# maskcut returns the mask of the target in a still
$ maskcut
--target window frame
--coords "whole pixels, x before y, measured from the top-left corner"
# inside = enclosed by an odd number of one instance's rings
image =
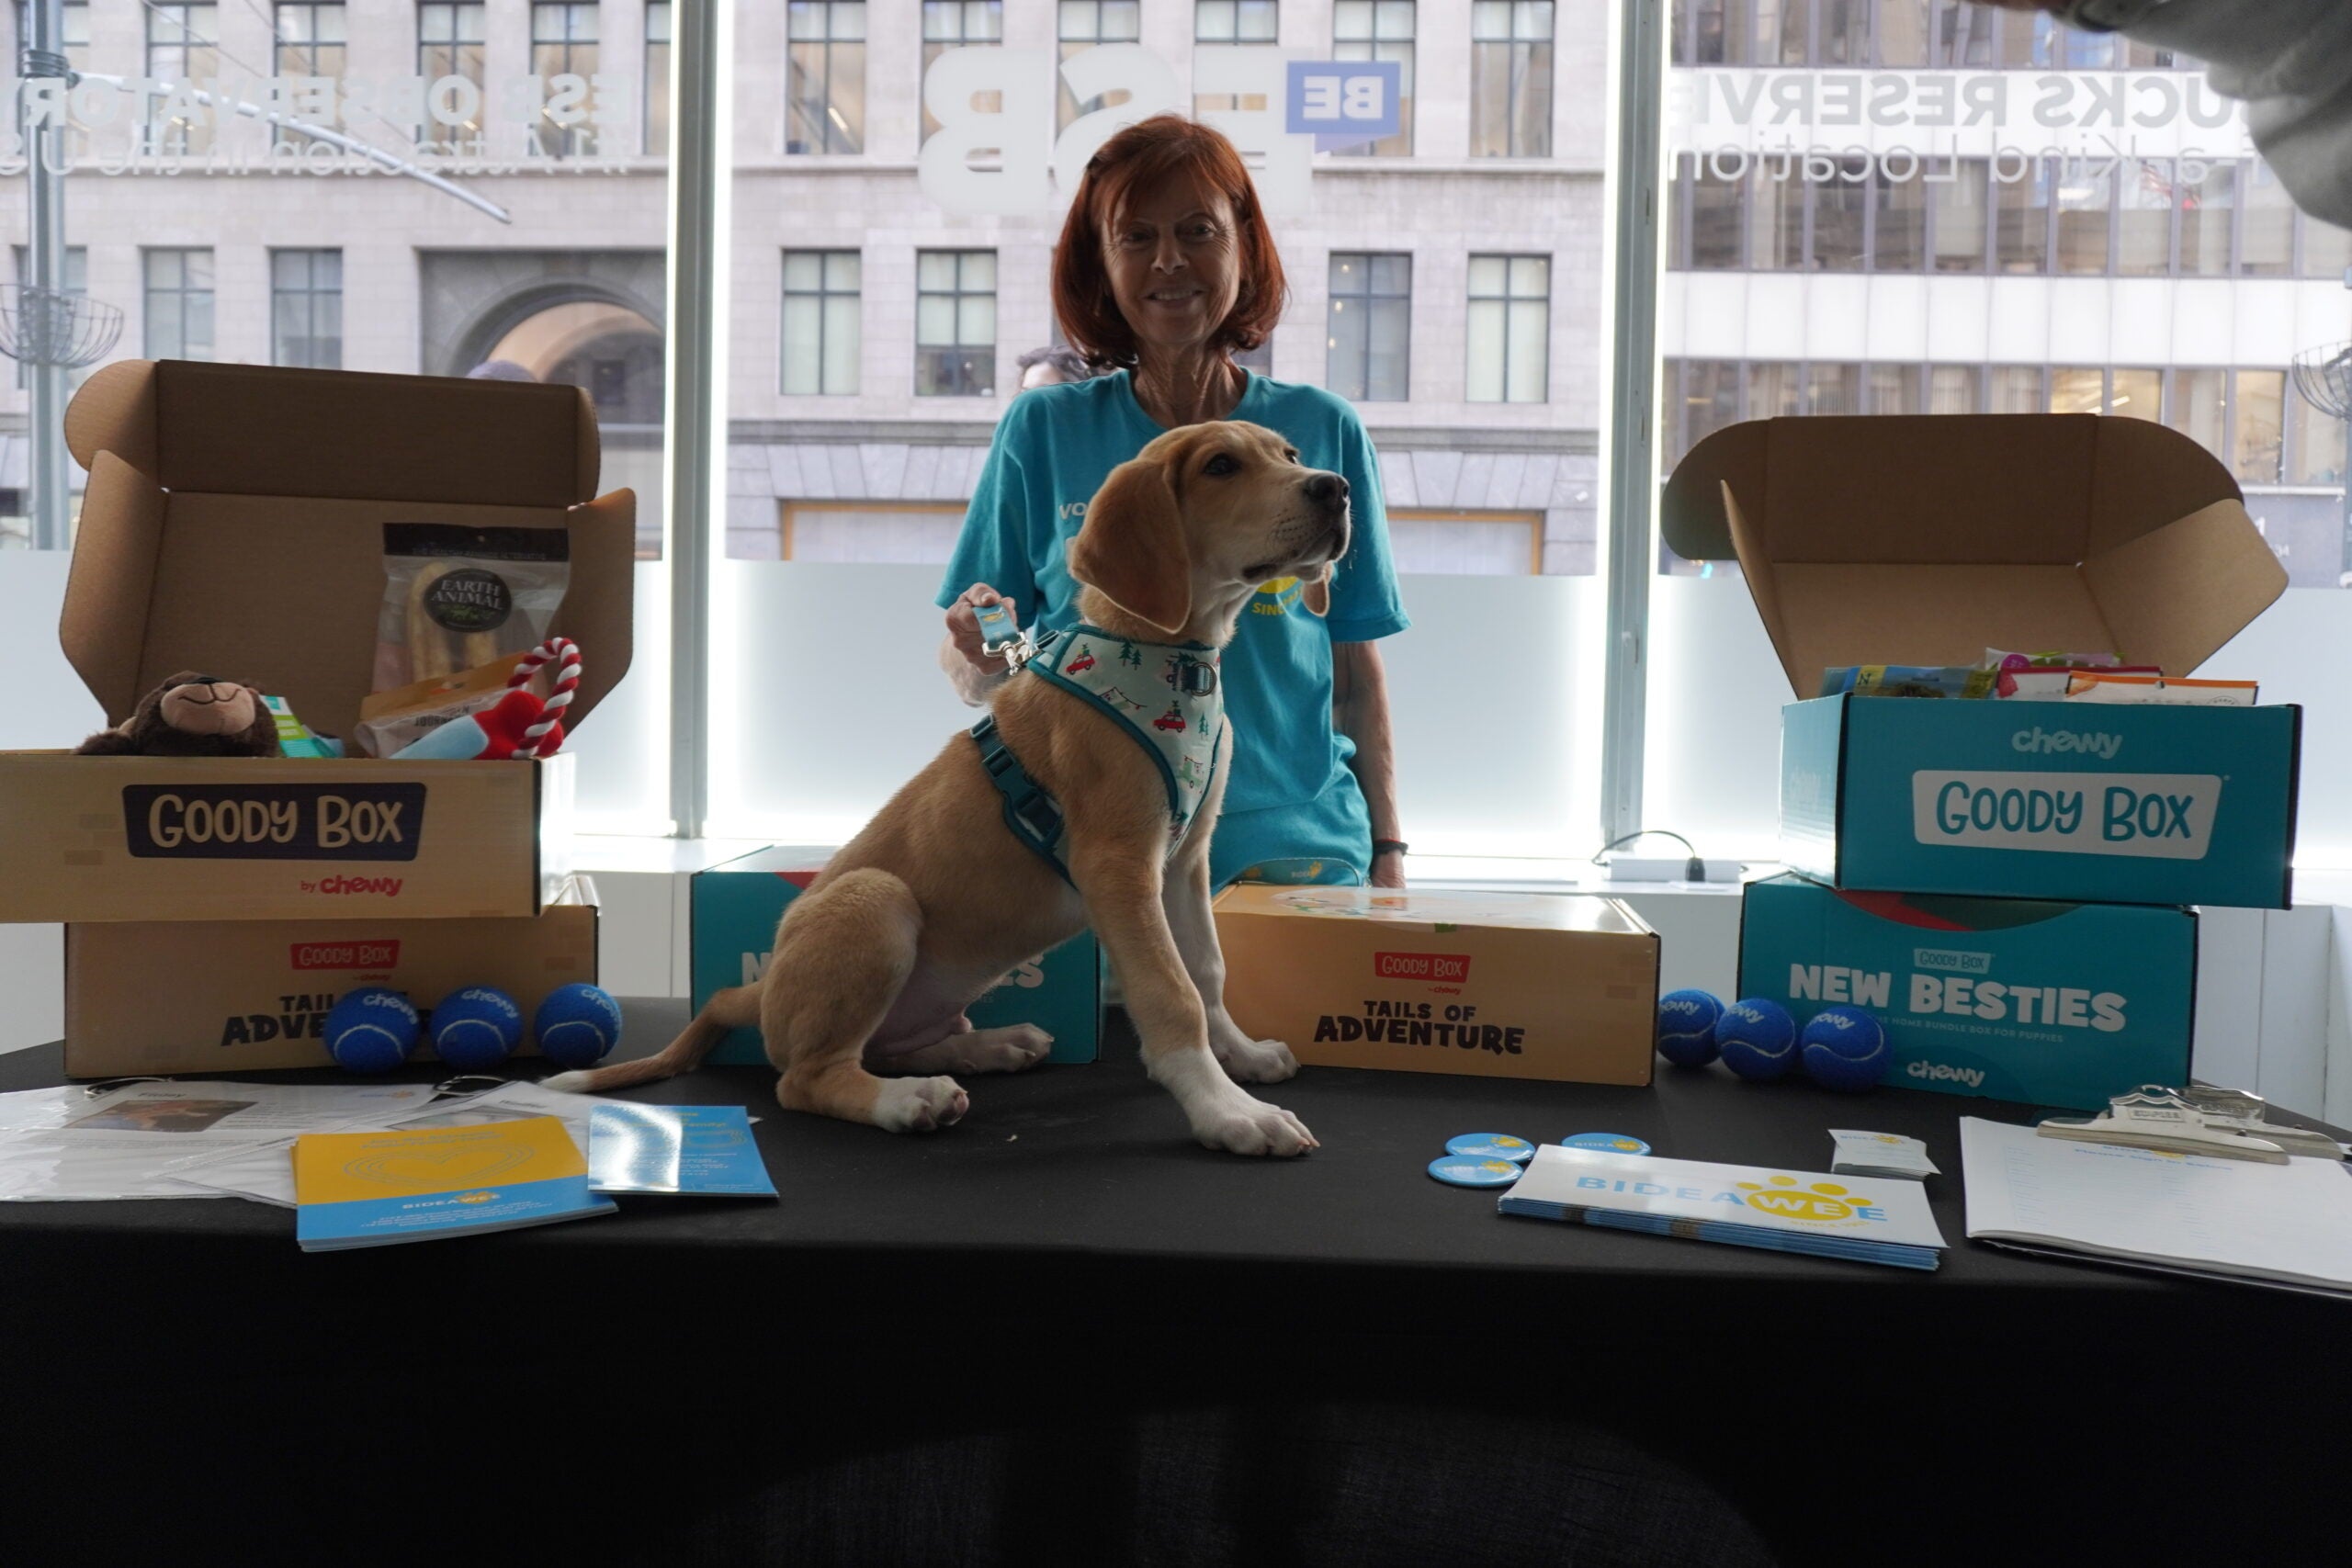
[[[209,246],[143,246],[139,249],[141,309],[141,352],[150,359],[172,358],[213,361],[218,355],[217,293],[218,284],[216,247]],[[189,354],[187,326],[190,300],[199,294],[206,299],[208,314],[212,316],[212,329],[202,355]],[[178,298],[179,344],[170,351],[157,342],[155,301],[162,297]],[[177,283],[159,289],[153,281],[153,267],[159,257],[175,257],[179,268]],[[198,290],[188,284],[187,265],[191,258],[200,255],[206,257],[213,281]]]
[[[794,391],[786,382],[793,365],[787,310],[779,310],[778,394],[786,397],[855,397],[863,391],[863,318],[865,258],[861,250],[847,247],[801,248],[783,250],[779,282],[781,300],[787,303],[795,298],[818,300],[819,335],[814,350],[819,386],[814,391]],[[842,299],[855,299],[859,328],[859,355],[852,360],[852,385],[844,389],[831,389],[824,385],[831,302]],[[793,288],[791,281],[791,258],[799,255],[818,258],[819,286],[815,290]],[[859,261],[859,281],[856,289],[842,290],[831,288],[831,260],[847,256]]]
[[[1534,0],[1544,7],[1546,28],[1541,39],[1518,37],[1521,5],[1514,0],[1472,0],[1470,14],[1471,83],[1469,97],[1471,158],[1548,159],[1552,156],[1553,125],[1556,113],[1558,5],[1553,0]],[[1488,51],[1503,50],[1505,79],[1503,152],[1481,152],[1482,130],[1479,122],[1484,103],[1477,87]],[[1541,147],[1520,145],[1521,95],[1532,91],[1540,51],[1544,110],[1540,126]],[[1479,18],[1488,4],[1499,4],[1510,19],[1502,39],[1486,39],[1479,34]],[[1528,56],[1525,70],[1521,69],[1521,52]]]
[[[1001,347],[1001,254],[997,247],[966,246],[918,248],[915,252],[914,395],[919,398],[996,398],[998,378],[996,361]],[[985,389],[923,390],[926,352],[952,354],[982,346],[960,340],[965,300],[984,298],[989,299],[992,327],[986,357],[989,383]],[[927,299],[948,299],[956,325],[957,340],[950,344],[925,344],[922,334],[922,301]],[[956,276],[952,291],[924,288],[922,277],[923,260],[933,257],[954,257]],[[990,265],[990,284],[985,290],[965,287],[965,271],[970,262],[985,255]]]
[[[1407,251],[1331,251],[1327,254],[1327,357],[1325,381],[1327,388],[1353,402],[1410,402],[1412,383],[1412,355],[1413,253]],[[1339,350],[1336,333],[1328,324],[1344,303],[1362,303],[1369,321],[1382,304],[1398,307],[1404,321],[1403,388],[1395,399],[1373,396],[1371,326],[1366,327],[1361,375],[1353,384],[1362,388],[1361,393],[1344,389],[1334,368]],[[1373,285],[1377,261],[1402,262],[1406,274],[1403,292],[1377,290]],[[1341,289],[1337,280],[1342,261],[1350,259],[1363,263],[1363,288]]]
[[[270,289],[270,364],[280,367],[342,369],[345,341],[344,302],[345,295],[344,250],[340,247],[270,247],[267,252]],[[322,341],[318,319],[321,299],[332,297],[335,303],[334,356],[332,363],[322,365],[287,359],[279,327],[280,302],[289,298],[302,299],[308,330],[304,340],[313,344]],[[288,288],[279,281],[280,259],[294,256],[305,258],[305,279],[300,287]],[[320,288],[317,273],[321,258],[334,257],[335,281],[331,288]]]
[[[1464,403],[1547,407],[1552,400],[1550,339],[1554,326],[1552,302],[1557,270],[1555,257],[1548,253],[1522,252],[1471,252],[1464,284],[1465,312],[1464,348]],[[1515,399],[1510,396],[1512,360],[1510,321],[1512,306],[1535,300],[1539,296],[1515,293],[1512,262],[1539,261],[1544,265],[1544,285],[1540,298],[1545,316],[1542,340],[1544,396],[1533,399]],[[1476,352],[1475,337],[1466,326],[1479,303],[1499,303],[1504,307],[1503,357],[1500,374],[1501,397],[1495,399],[1480,399],[1471,389],[1477,380],[1467,361]],[[1505,292],[1499,295],[1477,294],[1473,279],[1478,261],[1498,260],[1504,263]]]

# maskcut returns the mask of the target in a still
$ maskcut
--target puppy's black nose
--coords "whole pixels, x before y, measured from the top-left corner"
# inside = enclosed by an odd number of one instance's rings
[[[1329,472],[1319,472],[1307,480],[1305,487],[1306,495],[1316,502],[1329,506],[1335,506],[1346,502],[1349,494],[1349,484],[1342,476]]]

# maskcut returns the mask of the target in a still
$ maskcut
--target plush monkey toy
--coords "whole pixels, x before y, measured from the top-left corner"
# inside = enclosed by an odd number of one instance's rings
[[[131,716],[119,727],[93,734],[76,749],[76,754],[192,757],[277,757],[283,755],[275,721],[254,689],[198,672],[184,671],[172,676],[141,700]]]

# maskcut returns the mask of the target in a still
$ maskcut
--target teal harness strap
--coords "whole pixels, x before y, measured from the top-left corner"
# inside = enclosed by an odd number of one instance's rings
[[[1000,734],[992,713],[969,731],[979,748],[982,764],[989,779],[1003,798],[1002,815],[1007,826],[1022,844],[1044,860],[1066,884],[1071,879],[1057,851],[1064,824],[1060,809],[1049,794],[1029,777]]]

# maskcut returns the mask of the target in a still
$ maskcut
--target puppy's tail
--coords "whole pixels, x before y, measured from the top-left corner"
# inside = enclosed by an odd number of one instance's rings
[[[543,1080],[542,1088],[563,1092],[605,1093],[693,1071],[732,1030],[758,1025],[761,992],[755,984],[719,991],[669,1045],[655,1055],[588,1070],[565,1072]]]

